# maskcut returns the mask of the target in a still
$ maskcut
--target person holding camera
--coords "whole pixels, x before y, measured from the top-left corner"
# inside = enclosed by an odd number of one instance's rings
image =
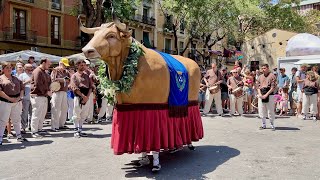
[[[270,121],[270,126],[273,131],[275,130],[274,121],[275,117],[274,106],[275,106],[274,99],[274,93],[273,93],[276,86],[276,76],[272,73],[270,72],[268,64],[264,64],[261,69],[263,73],[259,76],[256,83],[258,96],[259,98],[258,102],[258,106],[259,116],[261,117],[262,121],[262,126],[260,127],[261,131],[262,129],[266,129],[266,120],[267,116],[269,117]]]
[[[67,118],[68,106],[67,97],[67,93],[68,87],[70,80],[70,75],[66,67],[70,67],[69,62],[67,58],[62,58],[59,63],[58,67],[54,68],[51,74],[51,78],[52,82],[59,82],[60,86],[59,90],[55,92],[53,92],[51,101],[52,111],[51,109],[52,114],[51,123],[51,130],[55,132],[60,130],[58,129],[63,129]]]

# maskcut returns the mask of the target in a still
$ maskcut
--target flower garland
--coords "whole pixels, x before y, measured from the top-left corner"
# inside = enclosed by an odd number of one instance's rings
[[[134,41],[135,42],[132,42],[130,47],[129,54],[123,66],[123,73],[121,79],[116,81],[113,81],[108,78],[106,74],[106,63],[101,60],[101,64],[98,71],[98,78],[100,83],[98,86],[98,90],[99,88],[101,94],[107,99],[107,103],[112,105],[116,103],[116,99],[115,97],[118,92],[124,93],[128,93],[131,89],[136,76],[138,73],[138,61],[141,56],[144,55],[144,52],[140,46]]]

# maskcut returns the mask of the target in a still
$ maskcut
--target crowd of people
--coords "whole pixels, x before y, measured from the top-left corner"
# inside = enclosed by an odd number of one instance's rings
[[[199,105],[203,112],[203,116],[206,116],[212,109],[213,100],[218,115],[222,116],[228,112],[232,116],[257,113],[262,120],[262,125],[259,129],[266,129],[266,119],[269,118],[271,129],[275,130],[274,121],[276,112],[280,115],[294,115],[305,120],[310,117],[315,121],[320,118],[320,96],[319,85],[320,80],[318,72],[318,66],[313,66],[308,72],[308,64],[301,65],[299,70],[293,66],[291,73],[287,76],[285,68],[280,68],[279,71],[275,67],[272,71],[267,64],[262,65],[261,68],[251,72],[249,66],[242,67],[241,63],[237,61],[233,69],[229,73],[225,67],[218,69],[216,64],[213,62],[211,69],[202,72],[199,94]]]
[[[55,132],[68,128],[65,124],[67,120],[74,123],[74,137],[78,138],[88,136],[83,131],[84,122],[92,122],[111,121],[113,108],[101,94],[97,91],[98,81],[96,74],[97,70],[95,66],[90,66],[90,61],[83,59],[78,60],[71,67],[67,58],[62,58],[57,67],[51,68],[51,61],[47,58],[42,58],[39,65],[34,62],[34,58],[30,57],[27,63],[18,62],[14,69],[9,62],[2,62],[2,70],[0,78],[0,143],[1,145],[5,136],[9,139],[14,137],[11,131],[12,125],[18,142],[28,141],[22,135],[30,131],[33,138],[43,138],[42,133],[47,133],[42,127],[49,110],[51,114],[51,127],[50,131]],[[293,67],[289,76],[284,68],[270,70],[269,64],[262,65],[260,69],[253,71],[247,66],[243,67],[238,61],[229,73],[226,67],[218,69],[215,63],[211,64],[211,69],[202,72],[199,94],[199,106],[205,116],[212,110],[214,106],[219,116],[230,114],[234,116],[258,113],[262,121],[261,129],[266,129],[266,119],[270,119],[270,128],[275,130],[274,121],[276,112],[280,115],[296,115],[304,120],[310,117],[315,121],[320,118],[320,102],[318,65],[313,67],[308,72],[308,65],[302,64],[299,70]]]
[[[68,128],[65,123],[68,120],[74,123],[74,137],[78,138],[88,136],[83,131],[83,125],[85,121],[92,122],[111,121],[113,107],[107,103],[106,99],[97,91],[98,81],[96,74],[97,70],[95,66],[90,66],[90,61],[83,59],[77,60],[74,67],[70,66],[68,58],[62,58],[57,67],[51,68],[52,63],[49,58],[43,57],[40,61],[40,65],[35,64],[34,57],[29,57],[28,63],[24,64],[18,61],[14,69],[10,62],[3,62],[0,80],[0,145],[2,145],[4,136],[8,139],[15,138],[11,131],[13,125],[16,137],[18,142],[22,142],[29,141],[22,136],[29,131],[33,138],[42,138],[46,130],[42,129],[49,110],[51,115],[51,132],[56,132]]]

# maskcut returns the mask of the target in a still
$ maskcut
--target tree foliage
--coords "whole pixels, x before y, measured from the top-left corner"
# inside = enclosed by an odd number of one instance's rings
[[[79,0],[75,0],[74,5],[74,9],[72,13],[72,14],[77,15],[83,13],[86,17],[86,26],[89,27],[95,27],[100,26],[100,25],[108,20],[110,21],[111,19],[111,1],[109,0],[81,0],[81,3],[83,8],[83,12],[81,12],[77,9],[81,6]],[[112,3],[115,12],[117,16],[121,19],[129,19],[134,12],[135,11],[135,7],[137,7],[137,4],[141,3],[141,0],[113,0]]]

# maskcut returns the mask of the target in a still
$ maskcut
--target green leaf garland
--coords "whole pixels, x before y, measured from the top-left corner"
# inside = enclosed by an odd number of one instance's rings
[[[144,55],[144,52],[140,46],[134,41],[135,42],[132,42],[130,47],[129,54],[123,66],[123,73],[121,79],[116,81],[113,81],[108,78],[106,74],[106,66],[107,66],[105,62],[101,60],[100,65],[98,72],[98,78],[100,83],[98,87],[98,90],[99,88],[101,94],[107,99],[107,103],[112,105],[116,103],[116,93],[126,93],[130,92],[131,89],[136,76],[138,73],[138,61],[140,57]]]

